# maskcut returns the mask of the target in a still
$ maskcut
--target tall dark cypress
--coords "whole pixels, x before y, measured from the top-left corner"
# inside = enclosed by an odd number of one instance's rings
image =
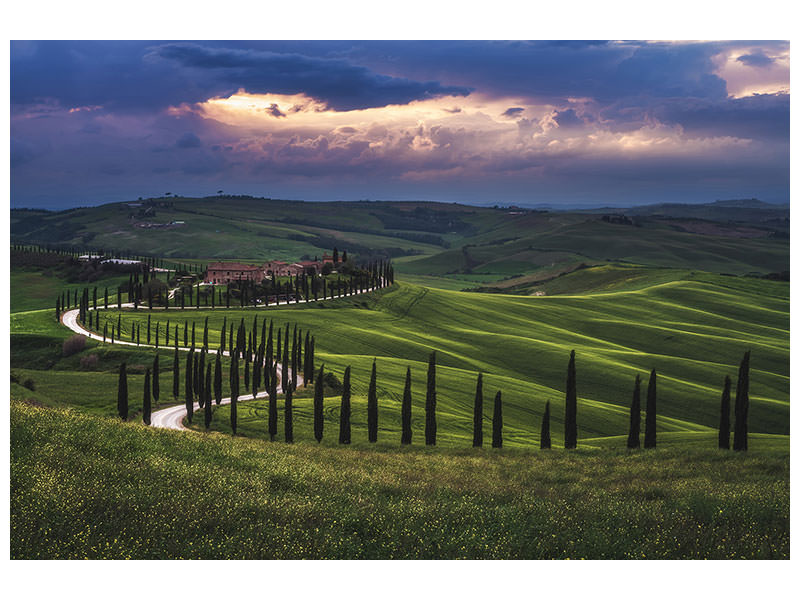
[[[436,410],[436,398],[435,375],[436,371],[435,358],[436,351],[432,351],[429,358],[427,377],[426,406],[425,405],[426,414],[425,435],[426,445],[435,445],[437,433]]]
[[[314,375],[315,341],[315,337],[311,336],[309,351],[306,357],[306,360],[309,365],[310,382],[314,383]]]
[[[153,399],[157,405],[159,401],[160,395],[160,382],[159,361],[159,357],[157,353],[153,363],[153,376],[152,385]]]
[[[285,392],[288,387],[290,382],[289,375],[289,371],[290,367],[289,362],[289,355],[288,348],[289,350],[288,337],[288,323],[286,329],[287,335],[284,336],[283,353],[281,368],[281,389]],[[280,335],[279,337],[279,343],[280,341]]]
[[[749,395],[749,375],[750,351],[748,350],[741,361],[739,370],[734,410],[735,416],[733,449],[736,451],[746,451],[748,448],[748,429]]]
[[[545,410],[543,415],[540,433],[540,449],[551,449],[550,420],[550,403],[549,399],[546,403]]]
[[[644,448],[656,448],[656,371],[654,368],[651,372],[648,384],[646,406],[645,431]]]
[[[216,353],[214,377],[214,393],[215,401],[218,406],[221,404],[222,394],[222,376],[221,355],[221,351]]]
[[[323,382],[324,370],[324,364],[320,368],[318,377],[315,385],[314,406],[314,435],[318,443],[322,441],[323,436],[324,422],[324,386]]]
[[[227,317],[224,317],[223,324],[220,333],[220,353],[224,353],[226,349],[225,345],[226,341],[227,327]]]
[[[180,375],[179,356],[179,352],[177,346],[174,351],[173,370],[173,397],[175,402],[179,396],[179,381]]]
[[[565,438],[564,447],[567,449],[574,449],[577,445],[577,399],[576,382],[575,359],[575,353],[574,349],[571,353],[569,362],[566,389],[565,420]]]
[[[195,347],[195,323],[193,320],[192,324],[191,335],[191,348],[194,349]]]
[[[285,391],[285,408],[284,431],[285,443],[293,443],[293,421],[292,392],[292,388],[289,383]]]
[[[372,367],[371,376],[368,392],[367,414],[368,432],[368,439],[371,444],[377,442],[378,430],[378,409],[377,394],[376,371],[376,361],[374,358]],[[308,360],[308,356],[305,358]]]
[[[502,448],[502,434],[503,424],[501,391],[498,390],[495,397],[492,424],[492,448]]]
[[[725,376],[724,385],[721,399],[720,418],[718,441],[719,448],[729,450],[730,448],[730,401],[731,381],[729,376]]]
[[[351,440],[351,391],[350,376],[351,370],[349,365],[345,371],[343,379],[343,387],[341,399],[341,405],[339,419],[339,444],[350,444]]]
[[[206,315],[204,323],[203,342],[203,346],[208,349],[208,338],[209,334],[208,325],[208,318]]]
[[[233,435],[236,435],[238,421],[237,414],[238,392],[239,392],[238,385],[238,361],[235,355],[231,360],[231,372],[232,370],[231,380],[237,383],[232,387],[231,392],[230,423]]]
[[[411,376],[410,367],[407,367],[407,370],[401,408],[401,444],[411,444],[412,440],[412,429],[411,425],[412,413]]]
[[[204,404],[204,422],[206,430],[210,428],[212,417],[211,387],[211,365],[209,364],[206,369],[204,383],[202,393],[204,397],[203,406]]]
[[[291,350],[291,379],[293,388],[296,389],[298,381],[297,373],[298,369],[298,345],[297,326],[296,323],[294,327],[293,338],[293,342]]]
[[[640,376],[637,374],[635,378],[634,389],[630,413],[629,434],[626,446],[630,449],[635,449],[640,447],[640,426],[641,422],[640,391]]]
[[[150,368],[148,367],[145,374],[143,396],[143,408],[142,413],[143,417],[143,421],[146,425],[150,425],[151,421],[151,396],[150,391],[151,381],[150,376],[151,378]]]
[[[483,443],[483,403],[482,380],[482,373],[479,373],[476,385],[476,389],[474,403],[473,428],[473,447],[482,447]]]
[[[202,409],[204,407],[207,396],[206,391],[207,393],[204,377],[206,365],[206,356],[205,349],[202,347],[199,353],[198,378],[198,382],[199,384],[197,392],[199,404]]]
[[[128,392],[127,379],[126,364],[124,361],[120,366],[118,385],[118,395],[117,402],[118,414],[123,421],[127,420],[128,416]]]
[[[193,413],[193,367],[194,363],[193,356],[193,351],[190,350],[187,354],[185,374],[185,397],[186,413],[187,419],[190,424],[192,423]]]
[[[270,440],[274,441],[277,431],[277,378],[277,363],[274,363],[272,367],[272,371],[270,379],[268,415],[268,432],[270,436]]]

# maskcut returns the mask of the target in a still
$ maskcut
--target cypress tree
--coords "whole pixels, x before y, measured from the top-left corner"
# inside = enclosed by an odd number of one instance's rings
[[[575,352],[573,349],[570,356],[566,388],[565,423],[565,449],[574,449],[577,445],[577,418],[576,420],[577,406],[576,375],[575,368]]]
[[[184,347],[188,347],[188,321],[184,321],[184,326],[183,343]]]
[[[253,373],[251,378],[252,388],[252,394],[254,399],[256,398],[261,377],[261,367],[263,360],[260,350],[256,355],[256,359],[253,364]]]
[[[165,328],[165,346],[169,346],[170,340],[170,323],[168,318]]]
[[[118,414],[123,421],[127,420],[128,416],[128,391],[126,365],[124,361],[120,366],[118,386],[118,397],[117,402]]]
[[[545,410],[543,415],[540,433],[540,449],[551,449],[550,422],[550,403],[549,399],[546,403]]]
[[[105,344],[107,336],[108,332],[108,322],[104,323],[103,332],[103,341]]]
[[[734,410],[735,416],[733,449],[736,451],[746,451],[748,448],[748,429],[749,395],[749,374],[750,352],[748,349],[741,361],[738,376],[736,395]]]
[[[277,349],[276,356],[278,360],[281,360],[283,355],[282,354],[282,331],[279,327],[278,329],[277,344]]]
[[[152,384],[153,398],[157,405],[160,397],[160,381],[159,362],[159,358],[158,354],[154,357],[153,368],[153,377]]]
[[[193,373],[194,369],[193,368],[194,362],[193,351],[190,350],[187,354],[185,376],[185,398],[187,413],[187,418],[190,424],[192,422],[193,408]]]
[[[473,434],[473,447],[482,447],[483,443],[483,404],[482,381],[482,373],[479,373],[476,385],[476,389],[474,403]]]
[[[237,427],[237,412],[238,392],[238,385],[233,385],[231,392],[230,422],[233,435],[236,435]],[[231,381],[235,380],[238,384],[238,361],[235,355],[231,360],[231,369],[232,373],[231,377]],[[218,356],[217,364],[219,364],[219,354]]]
[[[351,397],[350,380],[350,365],[345,370],[343,381],[343,389],[341,399],[339,439],[339,444],[350,444],[351,440],[351,405],[350,401]]]
[[[377,395],[376,372],[376,361],[374,358],[372,367],[371,376],[368,393],[367,416],[368,428],[368,438],[370,443],[377,443],[378,429],[378,410]]]
[[[324,369],[324,365],[320,366],[319,376],[315,385],[314,406],[314,435],[318,443],[322,441],[323,436],[324,422],[324,386],[323,381]]]
[[[640,447],[640,426],[641,422],[640,391],[640,376],[636,375],[635,379],[633,395],[630,411],[629,433],[627,443],[628,449],[636,449]]]
[[[249,352],[245,353],[244,365],[244,385],[246,391],[250,386],[250,360],[249,362],[250,357]]]
[[[179,356],[179,352],[177,346],[174,350],[173,371],[173,397],[176,402],[179,395],[179,381],[180,375]]]
[[[425,435],[426,445],[435,445],[437,432],[436,413],[435,365],[435,350],[430,355],[429,359],[427,377],[426,408],[426,416]]]
[[[211,387],[211,365],[209,364],[206,369],[204,384],[202,392],[203,396],[204,416],[204,422],[206,430],[210,428],[212,417]]]
[[[315,338],[316,337],[312,336],[310,341],[309,352],[306,358],[306,360],[309,365],[309,370],[310,380],[313,384],[314,380],[314,373],[315,343]]]
[[[191,335],[191,348],[194,349],[195,347],[195,323],[193,320],[192,324]]]
[[[268,432],[270,436],[270,440],[274,441],[277,431],[277,363],[274,363],[272,367],[270,386],[269,389],[268,423]]]
[[[411,444],[412,440],[412,430],[411,426],[412,410],[411,379],[411,374],[410,367],[407,367],[407,371],[401,408],[401,444]]]
[[[203,340],[203,346],[208,349],[208,317],[205,317],[204,325]]]
[[[198,384],[197,393],[199,405],[202,409],[204,407],[207,395],[204,377],[206,365],[205,358],[206,360],[205,351],[206,350],[202,349],[199,352],[199,363],[197,367],[198,377]]]
[[[215,361],[214,384],[214,394],[216,403],[218,406],[221,404],[222,394],[222,375],[221,356],[221,352],[217,352]]]
[[[501,393],[498,389],[494,401],[494,407],[492,425],[493,434],[492,439],[492,448],[502,448],[502,430],[503,426]]]
[[[730,399],[731,381],[729,376],[725,376],[724,385],[721,401],[720,418],[718,444],[720,449],[730,449]]]
[[[296,389],[297,387],[297,380],[298,360],[297,349],[298,351],[297,342],[297,326],[295,323],[293,333],[293,338],[291,350],[291,379],[293,388]]]
[[[289,376],[289,370],[290,368],[289,361],[288,324],[286,325],[286,335],[284,336],[283,351],[281,370],[281,374],[282,390],[285,391],[288,387],[290,381]]]
[[[656,371],[654,368],[651,372],[648,384],[646,406],[645,431],[644,448],[656,448]]]
[[[143,398],[143,421],[146,425],[150,425],[151,421],[151,414],[150,375],[150,368],[148,367],[145,374]]]
[[[151,316],[152,315],[148,314],[147,322],[146,341],[147,345],[150,345],[151,339]]]
[[[220,334],[220,352],[224,354],[225,350],[225,346],[227,330],[227,317],[224,317],[223,323]]]
[[[290,384],[285,391],[285,418],[284,427],[285,443],[293,443],[293,427],[292,404],[292,388]]]

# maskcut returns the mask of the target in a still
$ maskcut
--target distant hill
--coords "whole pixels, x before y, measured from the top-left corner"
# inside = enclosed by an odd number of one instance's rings
[[[777,224],[785,220],[788,229],[789,209],[789,204],[773,204],[754,199],[739,199],[737,200],[719,200],[714,202],[701,204],[677,203],[666,203],[636,206],[625,208],[615,208],[607,207],[582,211],[591,214],[612,213],[623,214],[629,216],[643,216],[677,218],[696,218],[717,221],[747,223],[753,225],[773,222]]]
[[[186,259],[296,260],[321,254],[336,247],[354,256],[393,258],[397,272],[418,283],[450,289],[507,288],[518,283],[547,280],[583,266],[613,262],[737,274],[785,272],[789,270],[788,207],[751,200],[722,201],[708,204],[664,204],[618,209],[595,209],[588,211],[548,211],[509,207],[485,207],[429,202],[302,202],[240,196],[218,196],[202,198],[163,197],[55,212],[11,210],[11,243],[53,244],[84,249],[109,249],[136,254]]]

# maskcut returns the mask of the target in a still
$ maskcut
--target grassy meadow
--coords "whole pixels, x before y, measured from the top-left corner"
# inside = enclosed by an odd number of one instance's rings
[[[504,435],[508,446],[522,447],[538,444],[539,426],[545,402],[552,402],[554,443],[561,443],[566,366],[570,350],[576,349],[579,399],[579,437],[587,440],[627,433],[629,404],[636,373],[646,381],[652,367],[658,371],[659,431],[666,433],[709,433],[717,429],[720,393],[725,374],[735,379],[740,358],[748,348],[752,353],[750,431],[787,437],[789,425],[789,357],[787,284],[759,281],[755,287],[749,279],[686,273],[686,278],[623,291],[570,296],[530,297],[473,294],[426,288],[400,282],[392,288],[364,296],[297,307],[267,309],[151,312],[152,323],[172,323],[195,322],[199,332],[208,316],[211,345],[217,345],[223,318],[252,327],[253,316],[272,318],[277,328],[293,323],[316,336],[316,366],[323,364],[341,379],[345,366],[352,366],[355,426],[365,423],[364,405],[372,361],[377,359],[379,398],[386,432],[399,430],[399,408],[407,366],[412,370],[413,413],[417,431],[422,427],[427,360],[431,350],[437,350],[437,387],[440,445],[463,446],[471,440],[473,396],[477,372],[483,372],[487,407],[496,390],[502,390],[504,403]],[[122,310],[122,323],[146,325],[147,311]],[[311,430],[309,413],[299,408],[297,431]],[[338,418],[338,397],[327,393],[331,423]],[[117,322],[119,310],[102,311],[111,322]]]
[[[670,448],[634,453],[609,449],[543,452],[388,448],[318,448],[309,444],[271,444],[212,433],[200,435],[159,430],[86,415],[71,409],[46,409],[13,400],[11,407],[11,557],[16,559],[113,558],[381,559],[508,558],[518,559],[583,558],[789,558],[789,451],[751,451],[747,455],[710,449]]]

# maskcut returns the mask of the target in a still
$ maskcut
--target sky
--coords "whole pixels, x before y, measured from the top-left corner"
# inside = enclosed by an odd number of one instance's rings
[[[11,41],[11,206],[58,209],[172,194],[198,197],[224,193],[304,200],[427,200],[488,205],[631,205],[658,202],[708,202],[721,199],[756,198],[770,202],[789,201],[789,43],[777,41],[496,41]]]

